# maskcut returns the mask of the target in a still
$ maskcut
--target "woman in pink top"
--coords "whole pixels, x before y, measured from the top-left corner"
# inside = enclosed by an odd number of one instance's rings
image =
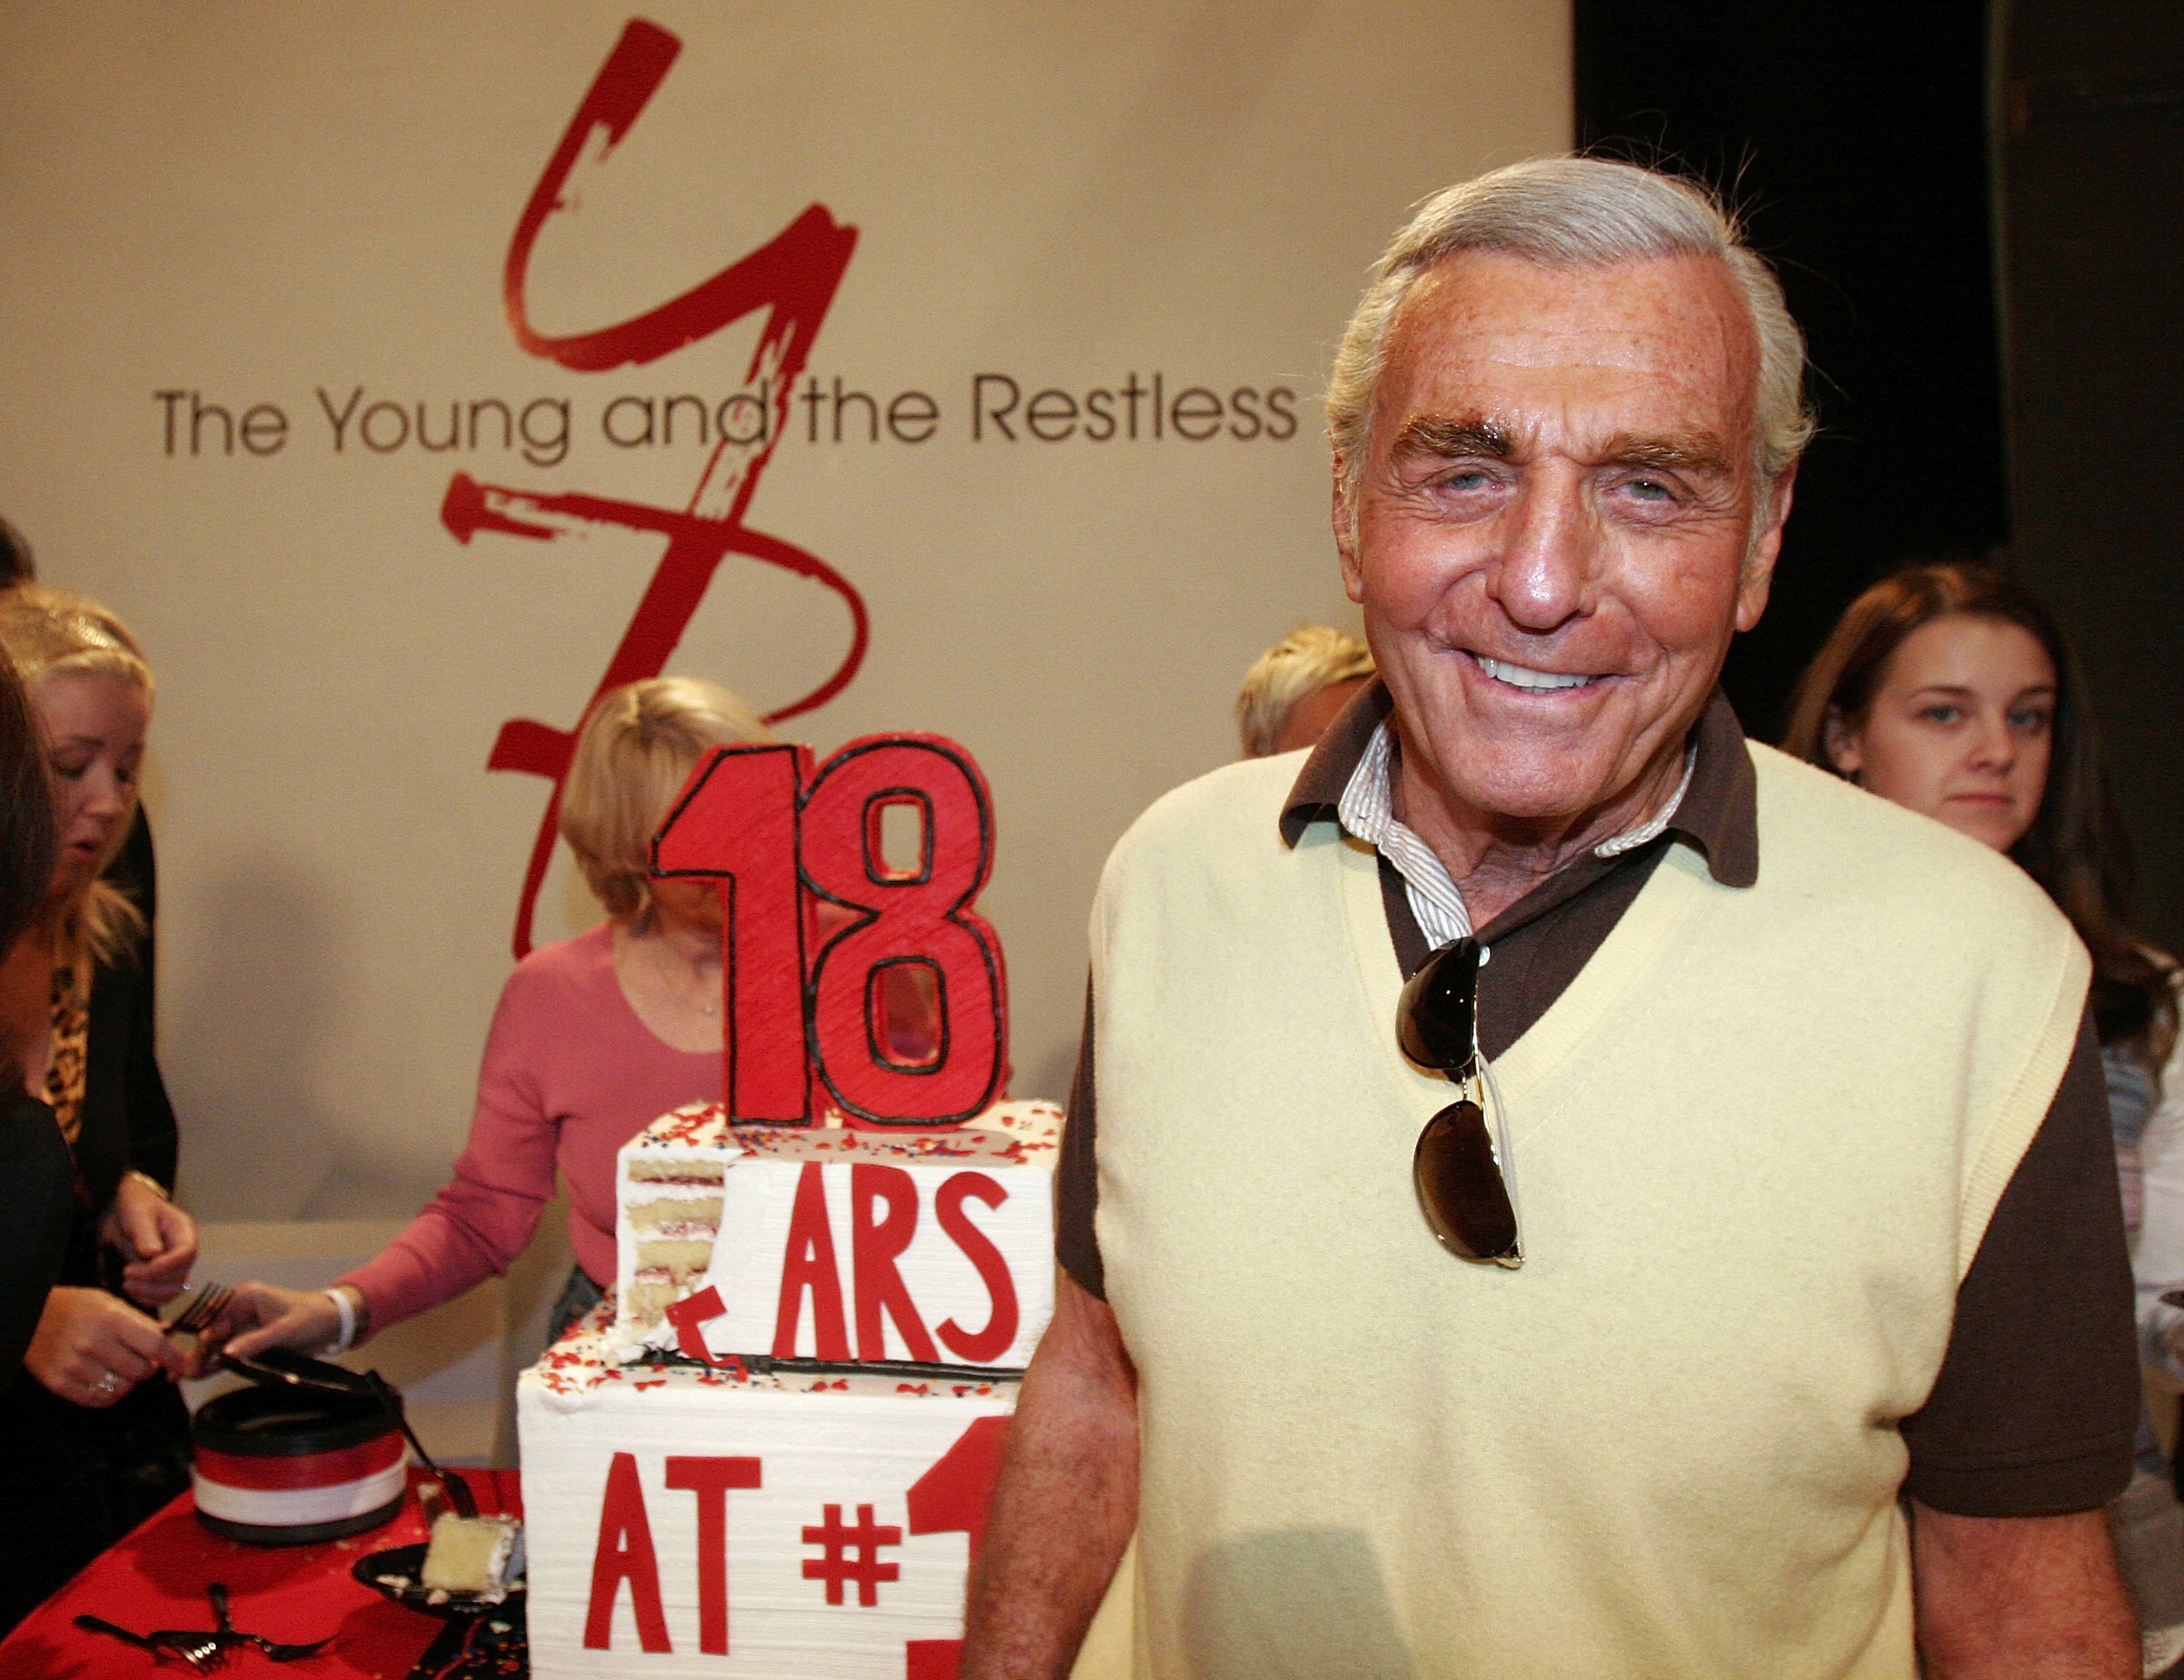
[[[610,919],[590,932],[536,950],[518,965],[504,987],[484,1050],[476,1107],[466,1146],[440,1194],[379,1255],[324,1292],[296,1292],[256,1282],[240,1286],[229,1315],[231,1352],[244,1355],[271,1346],[342,1351],[370,1332],[445,1302],[508,1266],[529,1242],[560,1172],[571,1197],[569,1231],[577,1263],[554,1331],[597,1300],[616,1276],[614,1160],[620,1147],[652,1120],[683,1103],[718,1099],[722,1087],[720,905],[711,882],[649,879],[649,841],[696,761],[713,745],[770,739],[759,720],[726,689],[694,679],[662,676],[604,694],[581,732],[565,788],[560,826]]]

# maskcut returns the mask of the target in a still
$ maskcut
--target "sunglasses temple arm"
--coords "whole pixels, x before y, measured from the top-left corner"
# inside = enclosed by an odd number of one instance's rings
[[[1490,1060],[1482,1056],[1474,1057],[1474,1071],[1483,1084],[1488,1098],[1489,1136],[1517,1230],[1516,1257],[1520,1262],[1523,1255],[1524,1224],[1520,1193],[1507,1131],[1507,1108]]]

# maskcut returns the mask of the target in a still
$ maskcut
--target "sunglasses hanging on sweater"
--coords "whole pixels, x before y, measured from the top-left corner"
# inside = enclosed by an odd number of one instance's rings
[[[1476,941],[1466,937],[1437,950],[1404,987],[1398,1010],[1398,1040],[1406,1055],[1422,1066],[1443,1071],[1458,1088],[1458,1099],[1432,1115],[1420,1134],[1413,1152],[1413,1187],[1428,1224],[1445,1247],[1468,1260],[1515,1269],[1524,1263],[1515,1211],[1496,1143],[1481,1099],[1488,1094],[1477,1043],[1477,985],[1483,953]]]

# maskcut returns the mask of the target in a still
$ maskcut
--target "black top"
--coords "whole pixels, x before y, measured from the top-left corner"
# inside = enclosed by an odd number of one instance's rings
[[[72,1232],[62,1282],[80,1285],[102,1282],[96,1251],[96,1225],[112,1202],[124,1173],[141,1171],[171,1191],[176,1177],[178,1148],[176,1120],[155,1057],[153,978],[141,944],[113,965],[100,963],[94,971],[89,1010],[86,1082],[75,1163],[84,1192]]]
[[[0,1392],[14,1379],[50,1289],[58,1277],[76,1207],[71,1160],[50,1108],[18,1088],[0,1100]]]
[[[76,1406],[25,1373],[0,1395],[0,1433],[12,1444],[5,1476],[0,1476],[0,1634],[80,1569],[188,1485],[188,1416],[176,1386],[158,1377],[144,1382],[109,1408]],[[63,1201],[64,1249],[58,1280],[44,1272],[46,1284],[118,1288],[122,1267],[118,1254],[98,1249],[96,1232],[125,1171],[134,1169],[171,1187],[177,1154],[175,1119],[154,1058],[151,942],[142,938],[119,961],[94,968],[90,1001],[85,1088],[76,1154],[83,1194],[70,1184]],[[140,826],[108,876],[149,909],[148,841]],[[51,1114],[41,1105],[36,1110],[53,1143],[60,1141]],[[12,1220],[12,1202],[0,1218]]]
[[[153,942],[149,922],[156,904],[156,869],[148,823],[141,809],[106,878],[131,895],[147,915],[147,933],[120,968],[95,970],[91,1002],[82,1135],[74,1158],[47,1104],[20,1091],[0,1092],[0,1391],[14,1380],[50,1289],[56,1282],[86,1285],[100,1282],[95,1227],[127,1170],[141,1170],[171,1189],[176,1166],[176,1125],[153,1055]],[[75,1186],[79,1164],[86,1170],[81,1199]]]
[[[156,1059],[153,910],[156,904],[156,876],[148,826],[140,810],[120,853],[106,872],[107,880],[130,895],[146,915],[146,931],[120,959],[95,965],[89,1002],[85,1090],[75,1154],[76,1173],[82,1187],[60,1282],[77,1285],[113,1283],[118,1271],[109,1260],[103,1274],[96,1230],[126,1171],[142,1171],[171,1192],[176,1181],[178,1150],[177,1124]]]

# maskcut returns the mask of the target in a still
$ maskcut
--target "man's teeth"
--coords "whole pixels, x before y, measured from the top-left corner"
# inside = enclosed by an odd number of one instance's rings
[[[1538,670],[1480,656],[1474,656],[1482,670],[1491,678],[1511,686],[1534,690],[1557,690],[1581,686],[1591,679],[1584,675],[1564,675]]]

